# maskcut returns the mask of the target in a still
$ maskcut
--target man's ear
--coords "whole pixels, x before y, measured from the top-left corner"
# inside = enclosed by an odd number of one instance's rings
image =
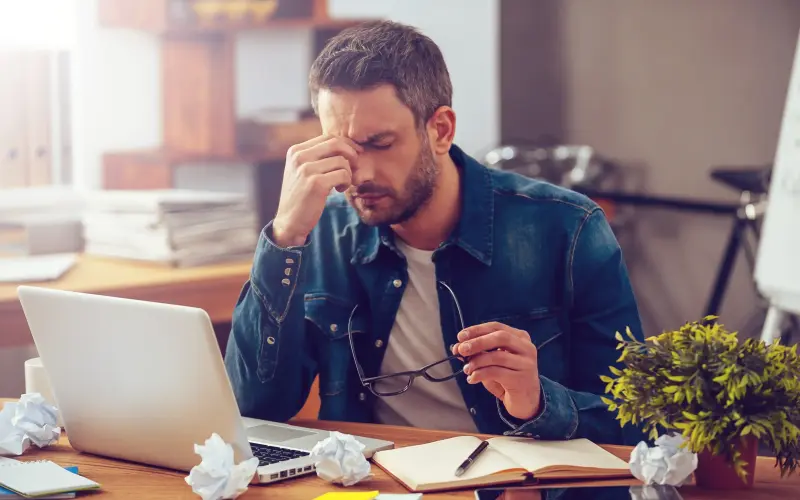
[[[435,111],[432,117],[428,121],[427,128],[430,144],[435,155],[448,155],[453,142],[456,128],[456,118],[454,110],[447,106],[442,106]]]

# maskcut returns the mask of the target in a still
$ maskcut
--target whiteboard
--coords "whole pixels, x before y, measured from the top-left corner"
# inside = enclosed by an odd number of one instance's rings
[[[775,307],[796,314],[800,314],[800,37],[796,48],[784,110],[768,195],[767,206],[758,249],[754,277],[758,289]]]

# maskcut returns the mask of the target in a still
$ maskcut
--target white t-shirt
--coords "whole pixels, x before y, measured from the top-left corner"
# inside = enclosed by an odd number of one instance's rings
[[[408,266],[408,281],[390,335],[385,355],[380,370],[381,375],[413,370],[441,360],[450,354],[444,343],[441,328],[435,271],[431,252],[413,248],[398,239],[396,243],[399,250],[405,255]],[[432,382],[418,376],[409,390],[400,395],[377,398],[375,408],[376,421],[385,424],[465,432],[478,432],[454,378],[445,382]],[[435,367],[438,376],[446,376],[453,372],[448,362]]]

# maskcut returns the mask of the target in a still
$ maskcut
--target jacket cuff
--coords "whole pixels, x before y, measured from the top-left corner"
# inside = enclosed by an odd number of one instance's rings
[[[503,433],[505,435],[527,437],[544,440],[565,440],[572,439],[578,427],[578,411],[568,391],[564,386],[545,377],[539,376],[542,401],[539,415],[528,421],[522,421],[511,416],[498,398],[497,404],[501,419],[512,429]]]
[[[254,290],[273,319],[279,323],[285,318],[292,298],[295,292],[301,269],[303,250],[309,246],[310,239],[303,246],[283,248],[276,245],[272,239],[272,220],[261,231],[255,254],[251,277]]]

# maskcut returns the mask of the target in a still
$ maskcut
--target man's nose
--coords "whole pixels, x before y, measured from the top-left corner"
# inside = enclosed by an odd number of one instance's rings
[[[357,186],[374,180],[374,162],[366,155],[360,155],[356,164],[351,167],[352,175],[352,185]]]

